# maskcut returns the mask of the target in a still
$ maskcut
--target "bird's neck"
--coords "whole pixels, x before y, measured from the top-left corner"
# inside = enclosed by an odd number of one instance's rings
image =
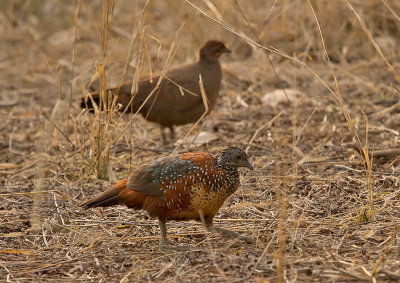
[[[224,171],[226,175],[226,183],[232,187],[238,188],[237,187],[239,184],[239,173],[237,167],[233,165],[227,164],[219,157],[221,156],[217,156],[216,158],[217,168]]]
[[[219,65],[219,63],[218,59],[214,58],[209,58],[206,56],[201,56],[199,61],[197,62],[200,64],[207,65],[211,65],[215,64]]]

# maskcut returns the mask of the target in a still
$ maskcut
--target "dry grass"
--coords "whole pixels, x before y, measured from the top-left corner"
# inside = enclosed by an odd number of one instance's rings
[[[274,281],[327,282],[368,281],[391,282],[399,280],[399,207],[400,185],[399,141],[400,5],[395,1],[376,0],[364,1],[302,1],[298,0],[256,1],[83,1],[12,1],[0,1],[0,117],[4,122],[0,127],[0,277],[12,282],[39,281],[192,281],[263,282]],[[160,237],[156,221],[144,213],[118,207],[101,210],[82,211],[77,204],[125,176],[136,166],[175,151],[215,151],[230,144],[247,149],[256,170],[251,173],[242,171],[242,188],[225,203],[216,218],[216,225],[235,230],[256,239],[252,245],[206,233],[199,222],[172,222],[167,225],[172,244],[183,249],[164,253],[159,248]],[[194,60],[199,46],[209,38],[221,39],[234,51],[231,56],[222,58],[224,76],[221,97],[214,112],[203,124],[201,130],[215,133],[218,139],[206,144],[179,143],[177,147],[162,147],[158,127],[137,116],[117,113],[115,104],[107,111],[91,114],[80,110],[78,102],[92,84],[105,95],[106,88],[159,71],[165,74],[168,67]],[[263,95],[285,88],[284,98],[263,104]],[[191,130],[192,124],[178,128],[177,135],[182,138]],[[196,127],[189,137],[195,136],[200,130]]]

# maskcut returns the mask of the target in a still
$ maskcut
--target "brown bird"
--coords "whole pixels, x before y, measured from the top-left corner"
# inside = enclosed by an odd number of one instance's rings
[[[207,114],[213,109],[217,101],[221,84],[222,74],[221,67],[218,59],[224,53],[231,53],[231,50],[226,47],[222,42],[214,40],[209,40],[200,50],[199,60],[195,63],[185,65],[169,70],[166,74],[157,90],[152,93],[159,79],[159,75],[153,77],[151,82],[150,77],[144,77],[139,80],[137,93],[131,93],[132,85],[132,81],[126,83],[116,88],[108,89],[107,93],[111,92],[114,95],[118,95],[116,102],[123,106],[118,110],[123,111],[128,107],[128,112],[133,113],[140,112],[146,120],[160,124],[163,143],[166,144],[166,136],[164,130],[166,127],[170,128],[171,134],[171,139],[175,138],[174,126],[195,122],[205,113],[205,109],[199,85],[199,77],[201,76],[208,102],[209,110]],[[93,109],[92,99],[82,98],[81,107],[86,108]],[[97,105],[100,105],[100,101],[99,92],[91,94]]]
[[[234,147],[229,147],[219,152],[215,155],[206,152],[194,153],[185,153],[160,159],[150,164],[142,166],[129,177],[124,179],[112,187],[90,200],[82,204],[82,208],[105,207],[120,204],[125,205],[129,208],[146,210],[153,217],[158,218],[163,246],[169,245],[166,235],[166,222],[170,220],[188,220],[192,219],[200,221],[203,217],[207,230],[211,232],[217,232],[232,238],[239,238],[251,242],[251,238],[242,236],[235,232],[213,226],[213,219],[225,200],[236,191],[240,184],[238,168],[245,167],[254,170],[244,150]]]

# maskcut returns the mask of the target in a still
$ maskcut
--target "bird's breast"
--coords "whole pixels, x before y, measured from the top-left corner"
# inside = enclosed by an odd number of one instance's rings
[[[188,201],[187,205],[185,209],[172,209],[167,213],[166,218],[173,220],[180,220],[193,219],[200,220],[200,210],[205,217],[209,216],[213,217],[218,211],[225,201],[235,190],[233,190],[227,186],[221,188],[217,190],[212,190],[207,186],[203,184],[196,184],[189,189],[191,190],[187,192],[188,196]]]

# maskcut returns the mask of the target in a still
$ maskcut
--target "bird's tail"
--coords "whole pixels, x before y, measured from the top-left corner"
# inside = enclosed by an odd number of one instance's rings
[[[115,103],[117,111],[124,112],[128,104],[130,105],[127,113],[136,113],[141,105],[134,101],[130,103],[131,96],[126,94],[126,89],[121,89],[121,86],[116,88],[111,88],[107,89],[106,95],[106,99],[101,102],[100,95],[99,91],[95,91],[91,93],[85,97],[82,97],[80,105],[82,109],[87,109],[91,112],[95,112],[95,108],[101,111],[104,109],[108,111],[110,105]],[[113,100],[116,99],[116,101]]]
[[[120,192],[124,189],[127,182],[128,178],[125,178],[125,179],[121,181],[112,187],[103,192],[86,202],[82,204],[81,205],[82,208],[86,209],[96,207],[105,207],[109,206],[118,205],[120,202]]]
[[[116,88],[111,88],[107,89],[106,94],[107,95],[105,101],[104,99],[102,104],[100,98],[100,92],[92,88],[90,89],[94,92],[89,93],[86,97],[82,97],[81,101],[81,105],[80,105],[82,109],[87,109],[91,112],[95,112],[95,108],[99,109],[100,111],[104,109],[108,109],[110,104],[112,104],[114,97],[118,95],[120,88],[118,87]],[[123,111],[123,109],[119,109],[119,111]]]
[[[81,106],[82,109],[87,109],[91,112],[94,112],[95,106],[92,104],[95,103],[98,108],[100,105],[100,97],[98,92],[94,92],[85,97],[82,97],[80,106]]]

